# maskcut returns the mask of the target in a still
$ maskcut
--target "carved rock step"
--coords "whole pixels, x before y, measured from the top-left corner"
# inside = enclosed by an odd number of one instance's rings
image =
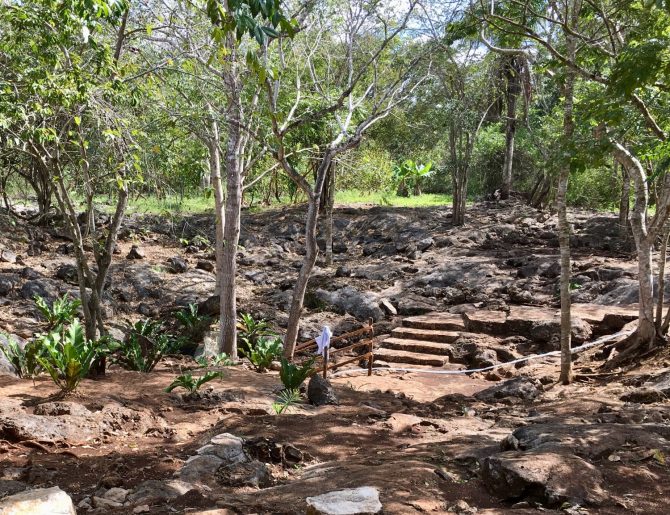
[[[374,356],[376,360],[384,361],[389,363],[413,365],[423,365],[437,367],[443,367],[448,361],[448,357],[446,356],[433,355],[392,349],[382,349],[375,350]]]
[[[410,328],[434,330],[447,331],[464,331],[465,329],[464,323],[461,315],[448,313],[436,313],[432,314],[411,317],[403,319],[403,326]]]
[[[450,345],[428,341],[398,338],[393,337],[387,339],[382,343],[383,348],[403,351],[407,351],[415,353],[431,354],[443,356],[448,356],[452,354],[452,349]],[[377,354],[378,350],[374,352]]]
[[[394,338],[426,341],[431,342],[446,343],[446,344],[455,342],[459,338],[460,334],[454,331],[449,331],[407,327],[400,327],[393,329],[392,334]]]

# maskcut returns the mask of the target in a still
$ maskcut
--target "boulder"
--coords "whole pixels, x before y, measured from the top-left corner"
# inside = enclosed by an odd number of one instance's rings
[[[11,264],[15,264],[17,261],[17,256],[15,253],[8,249],[4,248],[0,248],[0,262],[3,262]]]
[[[198,260],[196,264],[196,269],[203,270],[209,272],[214,272],[215,268],[215,264],[210,261],[206,260]]]
[[[78,284],[78,275],[76,266],[69,264],[63,264],[57,268],[55,274],[56,278],[60,279],[71,284]]]
[[[309,381],[307,391],[309,403],[317,406],[326,405],[337,405],[339,403],[331,383],[318,374],[313,374]]]
[[[21,296],[27,300],[33,300],[35,296],[39,296],[47,300],[54,300],[58,295],[58,290],[50,283],[42,279],[28,280],[21,288]]]
[[[347,286],[338,290],[331,292],[319,289],[315,293],[317,298],[330,304],[343,313],[349,313],[361,321],[366,321],[370,319],[374,321],[381,320],[384,316],[382,309],[379,306],[379,300],[375,294],[368,292],[361,292],[351,286]]]
[[[0,499],[26,490],[30,487],[28,484],[12,479],[0,479]]]
[[[257,460],[247,462],[238,463],[228,466],[221,466],[216,473],[216,480],[221,485],[229,487],[242,487],[265,488],[271,485],[271,476],[267,465]]]
[[[168,259],[168,271],[176,274],[181,273],[185,273],[188,269],[188,265],[186,261],[182,258],[178,256],[173,257]]]
[[[183,481],[195,484],[209,484],[213,481],[218,469],[226,462],[221,458],[212,454],[204,454],[190,457],[185,463],[179,473],[179,478]]]
[[[126,259],[131,260],[140,260],[145,258],[145,254],[143,250],[138,246],[136,245],[132,245],[130,250],[126,257]]]
[[[0,296],[6,296],[10,294],[18,283],[18,277],[13,274],[0,274]]]
[[[382,509],[382,505],[379,499],[379,491],[376,487],[364,486],[358,488],[335,491],[313,497],[307,497],[306,502],[309,507],[307,513],[313,515],[344,515],[367,514],[374,514],[379,513]]]
[[[57,487],[47,488],[29,490],[6,497],[0,501],[0,515],[76,515],[76,511],[71,499],[64,491]]]
[[[625,394],[620,397],[621,401],[643,404],[649,404],[657,402],[661,402],[667,399],[667,396],[661,390],[651,387],[641,387],[635,389],[632,391]]]
[[[197,450],[197,455],[213,455],[219,457],[227,464],[240,463],[250,461],[243,449],[244,440],[241,438],[228,433],[223,433],[212,438],[209,444]]]
[[[574,455],[545,452],[537,452],[527,453],[511,451],[484,458],[481,462],[481,480],[491,492],[504,499],[517,501],[526,500],[538,502],[551,506],[560,506],[564,503],[600,505],[609,498],[603,488],[603,480],[599,470],[589,463]]]
[[[133,506],[159,503],[175,499],[194,489],[194,485],[178,480],[161,481],[159,480],[147,480],[142,483],[127,496],[127,501]]]
[[[508,380],[479,392],[474,396],[479,400],[486,402],[503,402],[508,403],[523,400],[532,400],[539,396],[541,392],[541,384],[536,380],[532,378],[522,376]]]
[[[662,424],[627,424],[605,423],[594,424],[582,423],[546,423],[530,425],[518,428],[505,438],[501,444],[502,451],[519,450],[539,452],[553,452],[572,454],[591,459],[603,459],[624,449],[635,449],[639,451],[659,450],[664,453],[670,452],[670,428]]]

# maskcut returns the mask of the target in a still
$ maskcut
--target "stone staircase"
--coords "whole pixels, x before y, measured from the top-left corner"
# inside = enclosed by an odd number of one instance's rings
[[[450,344],[457,340],[461,331],[466,330],[461,315],[446,313],[434,313],[434,314],[410,317],[403,320],[402,326],[394,329],[389,337],[382,341],[379,348],[374,351],[375,362],[379,364],[389,364],[389,366],[409,365],[413,366],[444,367],[449,361]]]

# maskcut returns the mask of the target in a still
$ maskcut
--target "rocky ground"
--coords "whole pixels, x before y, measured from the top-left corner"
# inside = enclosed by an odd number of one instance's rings
[[[30,382],[0,375],[0,497],[35,488],[59,487],[72,497],[79,513],[189,513],[218,509],[220,513],[306,513],[309,505],[324,510],[319,494],[367,486],[365,491],[337,495],[338,500],[358,494],[374,512],[378,498],[384,513],[531,513],[540,509],[584,513],[666,513],[670,482],[666,461],[670,448],[670,428],[666,397],[670,390],[670,356],[664,350],[634,369],[603,371],[599,367],[609,355],[596,348],[578,357],[576,382],[568,387],[556,384],[557,360],[546,358],[488,373],[444,375],[377,370],[372,377],[355,373],[332,380],[340,405],[314,406],[304,403],[279,416],[270,408],[280,384],[275,372],[259,374],[242,367],[226,367],[226,377],[195,397],[162,392],[180,370],[194,365],[190,357],[170,357],[149,375],[113,369],[105,378],[84,382],[75,398],[31,406],[56,391],[46,377]],[[309,287],[302,339],[314,337],[326,322],[340,335],[372,318],[379,336],[400,328],[403,318],[435,312],[463,315],[463,330],[451,341],[444,370],[464,369],[555,349],[558,263],[555,217],[515,202],[475,205],[464,228],[450,228],[450,209],[338,208],[335,214],[335,263],[330,268],[320,264]],[[166,218],[136,217],[125,223],[105,302],[110,327],[120,336],[127,322],[143,317],[163,317],[191,302],[204,302],[213,292],[212,254],[213,222],[211,217]],[[573,324],[577,343],[620,331],[630,321],[636,300],[635,265],[629,241],[620,239],[615,217],[575,211],[573,243],[573,299],[578,306]],[[31,300],[36,293],[51,298],[68,291],[75,295],[71,249],[57,225],[39,229],[0,217],[0,328],[21,342],[43,327]],[[301,208],[244,214],[240,254],[240,310],[268,319],[281,331],[302,252]]]

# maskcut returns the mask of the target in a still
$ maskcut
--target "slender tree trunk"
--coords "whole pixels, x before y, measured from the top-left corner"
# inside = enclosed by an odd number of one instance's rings
[[[619,225],[621,236],[626,238],[629,234],[629,222],[628,222],[630,210],[630,178],[624,166],[620,166],[622,178],[622,187],[619,208]],[[615,158],[615,170],[618,162]]]
[[[661,335],[664,334],[663,329],[663,317],[664,297],[665,283],[664,285],[665,275],[665,269],[667,253],[667,247],[670,234],[670,225],[666,225],[661,236],[661,243],[657,279],[658,291],[655,322],[657,334]]]
[[[320,202],[327,173],[333,157],[331,153],[327,151],[318,169],[317,176],[313,192],[309,195],[308,208],[305,225],[305,247],[306,253],[303,259],[303,263],[298,275],[293,293],[284,345],[284,355],[292,360],[299,331],[299,323],[304,303],[304,299],[310,277],[318,256],[317,231]]]
[[[230,63],[225,73],[224,81],[227,91],[229,105],[228,114],[228,137],[226,151],[226,185],[224,240],[222,258],[220,286],[220,313],[221,349],[233,359],[237,359],[237,347],[236,258],[239,241],[241,220],[243,158],[242,153],[242,105],[241,92],[242,88],[238,64],[238,50],[233,34],[228,34],[227,41]]]
[[[335,190],[336,162],[333,161],[329,170],[326,182],[325,203],[326,214],[325,227],[325,263],[327,266],[331,266],[333,262],[333,217]]]
[[[210,114],[211,118],[210,127],[210,133],[206,139],[209,156],[209,164],[211,180],[211,184],[213,188],[215,203],[215,230],[216,238],[215,245],[216,267],[216,293],[221,294],[221,283],[223,260],[224,236],[225,215],[224,202],[225,204],[224,195],[221,179],[221,167],[219,147],[219,128],[212,109],[210,107]]]
[[[642,165],[623,145],[615,142],[615,156],[624,169],[626,168],[633,181],[635,202],[630,217],[631,227],[636,246],[638,257],[639,305],[639,314],[637,336],[637,344],[652,346],[656,337],[656,326],[654,322],[653,284],[652,271],[652,249],[654,241],[653,235],[648,234],[647,224],[648,190],[649,185],[646,174]]]
[[[505,153],[501,191],[501,199],[508,199],[510,195],[512,187],[513,165],[516,128],[516,116],[517,104],[520,86],[520,73],[516,62],[518,58],[517,56],[507,57],[506,72],[507,85],[506,90],[506,106]]]
[[[566,151],[560,172],[557,191],[558,229],[561,271],[560,278],[560,295],[561,313],[560,336],[561,362],[560,381],[564,384],[569,384],[572,380],[571,329],[571,307],[570,290],[571,268],[570,241],[570,227],[567,216],[567,191],[571,166],[571,157]],[[574,70],[567,68],[564,89],[564,136],[566,144],[573,139],[574,132],[573,105],[575,74]],[[566,32],[566,42],[568,58],[574,59],[576,52],[576,42],[573,36]],[[577,21],[578,12],[576,2],[573,2],[571,17],[573,24]]]

